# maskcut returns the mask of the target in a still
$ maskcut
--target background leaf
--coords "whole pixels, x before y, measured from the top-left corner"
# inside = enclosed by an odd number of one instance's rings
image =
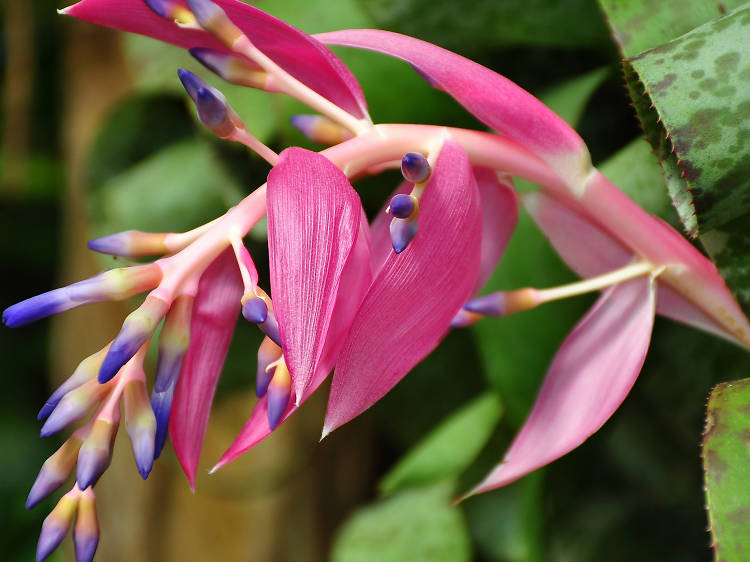
[[[176,143],[154,154],[104,183],[96,194],[94,203],[97,209],[98,234],[102,234],[131,229],[150,231],[180,231],[195,227],[223,212],[241,198],[242,193],[215,158],[206,144],[198,140],[190,140]]]
[[[491,435],[500,417],[502,409],[500,402],[496,396],[487,392],[464,406],[445,420],[412,449],[384,476],[379,485],[381,493],[387,495],[403,488],[433,483],[448,477],[457,476],[471,463]]]
[[[708,404],[706,425],[703,441],[703,457],[705,473],[705,480],[711,530],[717,562],[741,562],[750,558],[750,535],[747,531],[747,525],[750,518],[750,423],[750,378],[737,381],[719,384],[711,393]]]
[[[409,560],[423,560],[433,562],[462,562],[471,560],[470,540],[462,512],[451,505],[452,483],[444,482],[435,486],[408,490],[384,501],[358,510],[341,529],[334,544],[332,556],[333,562],[370,562],[375,558],[380,562],[401,562]]]

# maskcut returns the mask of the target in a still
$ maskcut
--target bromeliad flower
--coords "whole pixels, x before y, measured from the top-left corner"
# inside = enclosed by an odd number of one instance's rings
[[[122,401],[138,469],[145,478],[169,438],[192,487],[217,382],[239,313],[266,334],[258,352],[256,391],[259,399],[246,425],[214,468],[220,468],[265,438],[315,392],[335,366],[323,434],[327,434],[369,408],[436,347],[451,326],[470,324],[486,314],[498,316],[527,309],[547,301],[601,289],[602,297],[561,346],[532,414],[502,463],[474,492],[501,486],[571,450],[602,425],[624,398],[642,366],[655,311],[750,346],[750,326],[711,263],[669,227],[643,212],[592,167],[584,142],[558,116],[512,82],[460,56],[409,37],[373,30],[349,30],[311,37],[249,5],[233,0],[145,0],[84,0],[62,12],[98,24],[146,35],[186,48],[208,68],[230,82],[294,97],[319,114],[294,117],[293,124],[310,137],[334,145],[318,153],[291,147],[278,154],[253,137],[221,92],[185,69],[178,72],[202,122],[219,137],[249,146],[273,166],[266,182],[219,219],[185,233],[121,232],[91,241],[90,249],[122,256],[158,258],[150,263],[111,271],[14,305],[3,313],[4,324],[15,327],[87,303],[128,298],[149,291],[142,305],[126,318],[121,331],[102,350],[87,358],[41,409],[43,437],[90,416],[44,465],[27,501],[29,508],[61,485],[77,465],[77,482],[44,524],[37,557],[44,558],[62,539],[77,509],[82,527],[74,532],[79,561],[92,559],[96,545],[92,487],[108,465]],[[357,80],[323,42],[372,49],[409,61],[430,83],[452,95],[473,114],[503,135],[437,126],[373,124]],[[499,260],[516,224],[519,207],[511,179],[515,176],[537,183],[543,191],[525,196],[526,205],[563,258],[586,279],[573,285],[546,289],[525,289],[475,298]],[[400,166],[404,180],[369,226],[352,179]],[[243,239],[265,214],[268,218],[270,293],[263,289]],[[149,402],[142,360],[160,322],[159,357]]]

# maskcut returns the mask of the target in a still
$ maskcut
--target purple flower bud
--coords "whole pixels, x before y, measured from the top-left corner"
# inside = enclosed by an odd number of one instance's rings
[[[405,250],[408,245],[417,233],[418,229],[417,221],[395,218],[391,221],[390,228],[390,232],[393,249],[398,254]]]
[[[236,40],[244,34],[231,22],[222,8],[210,0],[187,0],[187,5],[202,28],[211,33],[228,47],[232,47]]]
[[[207,48],[198,47],[189,50],[190,54],[207,68],[228,82],[259,89],[266,89],[269,81],[268,75],[264,70],[247,59],[236,55]]]
[[[469,301],[462,307],[467,311],[489,316],[499,317],[505,314],[505,310],[503,294],[502,292],[494,292]]]
[[[99,384],[95,379],[67,393],[60,401],[48,417],[40,432],[42,439],[59,431],[65,427],[85,417],[91,410],[110,391],[109,387]]]
[[[119,423],[98,418],[94,423],[90,433],[82,445],[78,455],[77,472],[78,487],[83,490],[96,483],[101,474],[107,469],[111,461],[112,450]]]
[[[37,545],[36,560],[40,562],[49,556],[57,547],[61,542],[67,533],[77,512],[79,493],[75,488],[63,496],[49,515],[44,520]]]
[[[218,137],[228,137],[238,126],[244,127],[240,119],[230,107],[225,97],[216,89],[212,87],[194,74],[184,69],[178,69],[178,75],[191,99],[195,103],[200,121],[214,132]]]
[[[78,453],[82,443],[80,439],[74,435],[69,438],[56,452],[45,461],[31,489],[26,502],[26,508],[31,509],[48,495],[59,487],[67,479],[75,465]]]
[[[105,272],[88,279],[32,297],[9,307],[3,313],[3,323],[9,327],[19,327],[45,317],[69,310],[83,305],[106,300],[122,300],[156,286],[161,278],[161,269],[155,263],[143,266],[116,269]]]
[[[154,459],[156,420],[148,396],[144,380],[134,380],[127,384],[123,392],[123,398],[125,410],[125,424],[131,442],[133,453],[137,467],[143,479],[147,478],[152,468]]]
[[[389,212],[393,217],[401,219],[406,219],[412,216],[412,215],[418,207],[416,198],[408,194],[403,193],[395,195],[390,201],[389,206]]]
[[[140,257],[165,254],[169,252],[169,248],[165,245],[166,233],[150,233],[133,230],[129,230],[90,240],[88,243],[88,248],[101,253],[119,256],[134,257]]]
[[[39,412],[37,419],[42,420],[48,417],[63,397],[69,392],[81,386],[96,376],[108,348],[104,348],[81,361],[71,376],[61,385],[56,389]]]
[[[154,459],[159,458],[168,437],[168,429],[169,421],[176,383],[176,379],[172,385],[168,386],[164,391],[158,392],[154,390],[151,396],[151,406],[154,412],[156,423],[155,441],[154,450]]]
[[[257,297],[251,297],[244,302],[242,306],[242,313],[244,318],[250,322],[261,324],[267,320],[269,312],[268,307],[264,299]]]
[[[149,296],[140,307],[131,313],[126,319],[120,332],[112,343],[99,371],[98,378],[99,382],[103,383],[112,379],[119,371],[136,353],[139,349],[153,334],[157,326],[168,310],[169,304],[157,297]]]
[[[177,3],[175,0],[143,0],[151,10],[164,19],[173,19],[174,8]]]
[[[430,164],[422,153],[410,152],[403,156],[401,166],[402,174],[405,179],[412,183],[418,183],[426,181],[431,172]]]
[[[291,392],[291,377],[285,362],[282,360],[276,364],[273,377],[268,386],[267,393],[267,412],[270,429],[275,430],[288,406]]]
[[[260,399],[264,396],[273,377],[275,369],[274,367],[269,368],[270,364],[278,360],[282,354],[281,348],[272,340],[267,336],[262,342],[258,350],[257,359],[256,384],[256,394]]]
[[[303,134],[315,142],[327,145],[333,145],[352,138],[352,133],[337,123],[321,115],[299,114],[290,116],[290,123]]]
[[[275,315],[272,310],[268,310],[268,315],[266,319],[263,323],[259,324],[259,326],[264,333],[279,346],[281,345],[279,331],[279,327]]]
[[[81,495],[79,502],[77,515],[73,533],[73,537],[77,562],[91,562],[97,549],[100,534],[95,502],[95,496],[92,488],[88,488]]]

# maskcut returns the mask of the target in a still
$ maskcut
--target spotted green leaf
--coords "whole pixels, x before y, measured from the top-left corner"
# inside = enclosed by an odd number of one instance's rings
[[[444,482],[435,486],[406,490],[386,500],[359,509],[341,528],[333,546],[332,562],[369,562],[373,560],[380,562],[426,561],[437,562],[468,562],[471,558],[471,547],[465,520],[461,509],[452,505],[452,482]]]
[[[743,4],[743,0],[599,0],[601,6],[606,15],[614,38],[624,56],[631,57],[676,38],[705,23],[714,19]]]
[[[750,559],[750,534],[747,529],[750,518],[750,378],[717,385],[711,393],[708,404],[706,425],[703,440],[703,458],[707,501],[716,562],[743,562]]]
[[[385,476],[380,483],[380,491],[384,494],[390,494],[402,488],[434,483],[451,476],[457,476],[465,470],[486,443],[500,418],[502,408],[498,398],[493,393],[487,393],[466,405],[444,421],[425,438],[406,454]]]
[[[750,116],[750,6],[745,6],[721,18],[705,24],[675,39],[632,58],[626,64],[626,75],[636,108],[649,140],[665,160],[668,188],[686,230],[692,235],[708,231],[750,211]]]

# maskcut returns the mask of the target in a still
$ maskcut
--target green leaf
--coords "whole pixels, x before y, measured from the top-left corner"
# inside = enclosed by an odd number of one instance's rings
[[[609,68],[603,67],[573,78],[557,86],[548,92],[540,96],[548,106],[573,127],[577,126],[590,98],[609,75]]]
[[[565,2],[554,0],[474,0],[470,5],[452,0],[359,0],[362,6],[375,22],[375,26],[422,38],[448,48],[473,51],[494,46],[518,45],[573,46],[600,45],[606,43],[606,28],[594,0],[572,0]]]
[[[750,211],[750,132],[750,127],[746,127],[750,113],[750,6],[745,6],[720,19],[707,23],[672,41],[659,46],[629,60],[626,64],[626,76],[638,113],[650,142],[661,157],[666,159],[668,188],[684,226],[691,235],[703,233]]]
[[[242,192],[227,175],[206,144],[198,140],[190,140],[171,145],[107,181],[92,197],[91,203],[96,210],[96,233],[100,235],[130,229],[161,232],[168,231],[180,231],[195,227],[222,213],[241,198]]]
[[[700,239],[725,280],[744,309],[746,314],[750,315],[750,230],[748,226],[750,219],[750,212],[726,224],[719,228],[705,234]]]
[[[462,562],[471,560],[470,542],[464,517],[460,508],[451,505],[452,482],[444,482],[435,486],[407,490],[388,499],[360,509],[344,524],[335,540],[332,555],[333,562],[368,562],[375,560],[382,562],[424,561],[437,562]]]
[[[750,519],[750,379],[743,379],[738,381],[723,383],[714,388],[709,399],[706,426],[703,439],[703,458],[709,517],[716,562],[740,562],[750,559],[750,534],[747,526]]]
[[[387,495],[403,488],[433,483],[448,477],[457,476],[470,464],[488,440],[500,418],[502,407],[499,400],[494,394],[486,393],[464,406],[444,421],[423,440],[406,454],[382,479],[379,486],[381,493]]]
[[[745,3],[745,0],[722,0],[721,2],[705,0],[661,0],[657,2],[650,0],[599,0],[615,39],[625,57],[631,57],[685,34],[694,28],[725,14],[727,10],[733,9]]]
[[[536,562],[546,559],[542,554],[542,545],[549,542],[549,536],[543,537],[542,524],[543,520],[542,505],[544,471],[535,471],[517,482],[490,492],[471,497],[463,503],[472,536],[480,552],[491,559],[506,562]]]

